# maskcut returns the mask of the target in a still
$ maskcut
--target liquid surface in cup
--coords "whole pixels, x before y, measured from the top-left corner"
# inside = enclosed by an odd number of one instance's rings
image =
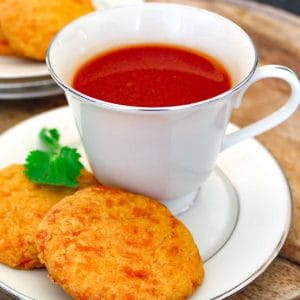
[[[221,63],[208,55],[191,50],[175,46],[163,45],[139,45],[115,49],[97,56],[86,63],[76,72],[73,82],[73,87],[82,93],[94,98],[121,105],[144,107],[162,107],[189,104],[205,100],[225,92],[231,88],[231,79],[229,74]]]

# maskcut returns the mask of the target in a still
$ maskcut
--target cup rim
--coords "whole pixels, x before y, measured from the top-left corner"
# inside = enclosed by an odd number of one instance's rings
[[[164,3],[140,3],[142,4],[111,8],[92,12],[73,21],[60,30],[53,38],[48,48],[46,58],[46,62],[50,75],[59,86],[63,89],[65,93],[69,93],[82,101],[98,107],[105,108],[111,110],[115,110],[133,112],[164,112],[181,110],[186,109],[198,108],[199,106],[203,106],[228,98],[237,92],[248,83],[255,72],[258,65],[259,57],[258,51],[256,45],[246,31],[234,22],[229,19],[218,14],[205,9],[182,4]],[[50,54],[52,47],[61,34],[75,23],[81,19],[93,15],[97,14],[101,15],[107,11],[127,9],[130,8],[140,7],[143,6],[164,6],[183,7],[207,13],[219,18],[224,19],[228,22],[230,22],[241,30],[249,41],[253,48],[254,54],[254,59],[253,64],[247,76],[237,84],[233,86],[229,89],[222,93],[210,98],[193,102],[194,103],[171,106],[159,106],[155,107],[137,106],[131,106],[120,104],[110,102],[89,96],[76,90],[70,85],[64,82],[56,73],[51,63]]]

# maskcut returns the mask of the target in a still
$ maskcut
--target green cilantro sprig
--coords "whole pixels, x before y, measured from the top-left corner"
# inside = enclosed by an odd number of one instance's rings
[[[31,151],[26,158],[25,169],[24,173],[30,180],[36,183],[60,186],[74,187],[78,187],[78,177],[83,166],[79,160],[81,156],[76,149],[60,145],[59,141],[60,137],[58,130],[54,128],[52,129],[43,128],[39,133],[39,137],[44,146],[47,150],[46,151],[38,150]]]

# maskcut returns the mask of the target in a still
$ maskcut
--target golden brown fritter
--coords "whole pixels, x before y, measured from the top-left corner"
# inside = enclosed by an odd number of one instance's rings
[[[0,25],[0,55],[10,55],[14,54],[14,53],[9,44],[2,31],[1,24]]]
[[[0,170],[0,262],[15,268],[26,269],[41,267],[42,265],[39,260],[35,242],[35,236],[37,227],[41,220],[51,207],[64,197],[72,194],[78,189],[41,185],[36,184],[28,180],[23,173],[24,169],[23,165],[19,165],[15,164]],[[79,179],[81,189],[97,182],[92,175],[86,171],[83,171]]]
[[[1,0],[0,5],[0,16],[3,32],[13,50],[19,55],[38,60],[44,60],[49,43],[57,32],[64,26],[74,19],[92,11],[93,7],[90,0],[5,0]]]
[[[63,199],[50,210],[38,227],[36,242],[40,253],[40,259],[44,262],[53,281],[61,285],[74,299],[110,299],[184,299],[193,293],[203,280],[203,266],[198,250],[188,229],[170,213],[166,207],[154,200],[117,189],[100,186],[94,186],[79,191],[74,194]]]

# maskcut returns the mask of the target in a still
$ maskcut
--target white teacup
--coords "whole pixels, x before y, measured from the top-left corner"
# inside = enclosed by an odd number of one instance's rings
[[[161,3],[162,4],[144,4],[95,12],[81,18],[68,25],[56,36],[49,49],[47,61],[50,72],[57,83],[64,89],[70,106],[73,112],[81,138],[94,173],[100,182],[107,185],[120,187],[130,191],[147,195],[162,201],[175,213],[183,211],[192,204],[198,190],[213,170],[218,153],[228,147],[244,139],[257,135],[270,129],[287,119],[296,109],[300,100],[300,86],[296,75],[286,67],[275,65],[270,65],[257,68],[258,56],[255,46],[249,36],[238,26],[229,20],[211,12],[187,6]],[[120,105],[94,99],[75,90],[71,85],[75,71],[85,62],[96,55],[119,46],[133,45],[141,43],[158,43],[185,46],[208,54],[222,62],[230,73],[234,84],[232,88],[224,93],[210,99],[193,104],[169,107],[136,107]],[[265,118],[226,136],[225,131],[233,109],[239,106],[244,93],[250,84],[260,79],[269,77],[283,79],[291,86],[291,96],[283,107]]]

